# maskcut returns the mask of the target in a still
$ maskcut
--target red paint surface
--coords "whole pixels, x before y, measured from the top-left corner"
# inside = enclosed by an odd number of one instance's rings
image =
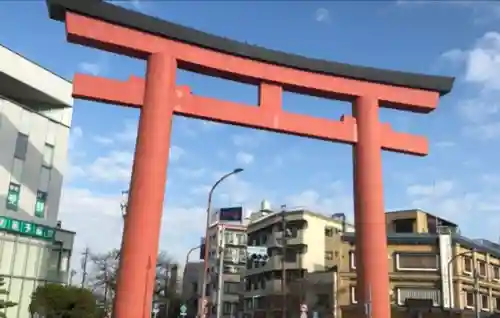
[[[115,318],[147,318],[151,307],[153,272],[157,249],[163,203],[172,114],[184,116],[350,144],[354,146],[354,184],[358,290],[360,304],[371,293],[373,318],[389,318],[389,286],[384,208],[381,151],[386,150],[425,156],[428,152],[428,141],[424,137],[393,131],[390,125],[379,123],[378,112],[380,106],[425,113],[437,108],[439,93],[318,74],[254,61],[178,42],[72,13],[67,13],[66,20],[68,41],[120,54],[147,60],[148,68],[146,79],[132,77],[127,81],[119,81],[77,74],[74,81],[74,97],[79,98],[140,108],[141,112],[131,188],[129,210],[125,228],[118,289],[115,301]],[[174,73],[177,65],[182,68],[256,84],[260,86],[259,107],[193,95],[187,87],[175,87]],[[353,101],[354,116],[343,116],[339,122],[282,111],[282,89],[294,90],[313,95]]]
[[[155,280],[158,249],[168,162],[173,111],[171,97],[175,83],[175,60],[165,53],[157,53],[149,56],[146,76],[148,84],[144,94],[144,105],[141,110],[138,129],[138,133],[129,194],[129,199],[123,237],[116,293],[113,312],[115,317],[132,318],[143,318],[150,317]]]

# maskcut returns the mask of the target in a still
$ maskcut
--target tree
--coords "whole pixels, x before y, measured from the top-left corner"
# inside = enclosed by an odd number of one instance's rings
[[[47,285],[40,286],[32,293],[32,300],[29,308],[31,315],[37,314],[45,318],[95,318],[98,312],[98,309],[96,305],[96,300],[91,291],[79,287],[71,286],[66,286],[58,284],[45,284]]]
[[[118,249],[114,249],[106,253],[95,254],[91,253],[90,260],[91,264],[90,273],[90,284],[94,293],[104,306],[106,308],[110,309],[112,301],[115,295],[120,253]],[[154,300],[159,303],[166,305],[160,313],[160,317],[164,316],[162,312],[173,310],[180,305],[178,303],[179,296],[177,292],[178,283],[176,273],[178,264],[165,252],[160,252],[157,259],[156,270],[156,282],[154,286]]]
[[[16,306],[18,304],[7,300],[1,299],[0,302],[0,309],[4,309]],[[0,276],[0,294],[3,295],[8,295],[8,291],[4,287],[6,283],[5,282],[5,278],[2,276]],[[0,317],[5,318],[6,316],[6,314],[1,312],[0,313]]]

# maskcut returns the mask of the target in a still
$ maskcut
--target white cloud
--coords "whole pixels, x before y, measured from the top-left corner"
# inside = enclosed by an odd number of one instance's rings
[[[458,106],[458,111],[467,123],[464,129],[466,135],[473,136],[482,139],[490,139],[500,136],[500,72],[496,71],[500,68],[500,33],[494,32],[487,32],[469,49],[454,49],[443,54],[444,58],[450,59],[462,66],[464,70],[463,79],[466,83],[472,84],[476,89],[476,93],[465,98]]]
[[[470,191],[455,180],[441,180],[431,184],[416,184],[412,185],[407,188],[408,202],[410,207],[421,209],[425,211],[453,221],[463,226],[468,224],[467,230],[474,232],[473,236],[487,236],[489,229],[473,227],[472,222],[477,224],[482,223],[486,227],[491,227],[491,230],[500,227],[500,219],[497,215],[500,210],[500,201],[494,191],[490,192],[485,190],[474,189]],[[484,176],[478,180],[484,182]]]
[[[324,8],[318,8],[315,13],[315,20],[320,23],[329,23],[331,20],[330,13],[328,9]]]
[[[81,62],[78,66],[81,71],[85,73],[88,73],[92,75],[96,76],[102,73],[102,66],[97,63],[85,62]]]
[[[409,196],[427,196],[440,197],[445,195],[449,193],[453,190],[454,186],[453,182],[449,180],[442,180],[430,185],[425,185],[417,184],[409,186],[406,191]]]
[[[83,136],[83,132],[80,126],[75,126],[73,128],[72,126],[70,133],[70,137],[68,146],[69,150],[73,150],[75,146],[75,145]]]
[[[342,182],[338,181],[333,183],[328,186],[324,187],[326,189],[325,193],[320,194],[319,192],[313,189],[307,189],[295,195],[291,195],[286,198],[287,208],[291,209],[301,207],[309,209],[314,212],[329,215],[336,213],[345,213],[350,222],[354,222],[353,213],[353,197],[351,191],[347,191]]]
[[[60,211],[60,215],[64,228],[77,232],[72,263],[73,268],[79,269],[79,259],[78,254],[86,247],[90,247],[93,252],[104,252],[120,246],[123,226],[123,221],[120,206],[121,196],[119,192],[111,195],[94,192],[85,188],[68,188],[63,191]],[[165,250],[179,261],[183,262],[185,258],[185,253],[189,248],[198,244],[205,220],[205,208],[196,206],[188,207],[170,206],[166,205],[164,209],[160,242],[160,247]]]
[[[112,138],[101,136],[96,136],[92,139],[94,139],[94,141],[100,144],[105,145],[110,145],[114,142]]]
[[[500,33],[496,32],[488,32],[477,40],[474,46],[468,50],[464,50],[455,48],[442,54],[442,57],[449,60],[463,64],[465,69],[464,79],[468,82],[481,85],[484,89],[491,89],[495,90],[500,89],[500,73],[495,71],[500,67]]]
[[[237,147],[244,148],[253,148],[258,147],[261,143],[265,136],[262,132],[258,131],[255,131],[251,133],[244,133],[236,134],[231,136],[232,143]]]
[[[104,156],[96,158],[96,160],[89,165],[83,168],[87,177],[94,181],[119,182],[128,182],[130,179],[133,155],[131,152],[121,151],[112,151]]]
[[[452,141],[439,141],[441,142],[436,142],[435,145],[438,148],[450,148],[456,146],[456,143]]]
[[[171,163],[179,161],[186,153],[186,151],[182,148],[178,146],[174,145],[172,145],[170,149],[169,160]]]
[[[202,168],[183,168],[181,167],[176,169],[176,172],[184,178],[191,179],[195,179],[200,178],[206,175],[207,172],[206,169]]]
[[[254,157],[252,154],[245,152],[241,151],[236,154],[236,162],[241,165],[248,165],[254,162]]]

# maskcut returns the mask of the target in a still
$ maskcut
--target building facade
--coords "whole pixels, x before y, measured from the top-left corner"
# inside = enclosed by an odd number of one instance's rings
[[[241,280],[244,273],[247,261],[247,251],[246,253],[247,241],[246,226],[242,224],[236,224],[233,222],[218,222],[210,227],[208,244],[209,252],[209,269],[207,275],[207,294],[211,310],[211,314],[216,314],[216,308],[218,293],[221,293],[220,297],[221,303],[222,317],[231,317],[240,311],[242,285]],[[220,273],[220,262],[222,262],[222,289],[218,288],[218,280]]]
[[[243,310],[245,317],[257,317],[265,312],[271,312],[280,318],[283,298],[281,294],[282,286],[282,265],[286,267],[286,278],[287,284],[304,278],[308,272],[322,271],[334,265],[331,260],[325,258],[325,251],[329,250],[325,234],[332,235],[339,233],[355,231],[353,225],[346,222],[344,217],[337,215],[330,217],[302,209],[290,210],[283,212],[272,212],[268,203],[264,200],[260,211],[251,215],[247,230],[249,246],[268,246],[269,260],[265,263],[248,261],[245,273],[244,284],[244,299]],[[290,293],[286,303],[293,304],[298,308],[299,300],[298,295]],[[283,264],[283,233],[286,233],[286,251]],[[282,228],[283,218],[286,222],[286,232]],[[294,290],[301,290],[300,286]]]
[[[449,311],[465,316],[474,316],[476,302],[481,315],[500,313],[500,245],[484,240],[472,240],[460,235],[457,225],[419,210],[387,212],[388,242],[388,259],[390,275],[390,286],[388,292],[391,296],[393,316],[407,317],[407,299],[428,299],[434,312],[443,313],[447,316]],[[324,271],[306,273],[304,278],[291,283],[288,292],[298,301],[307,304],[309,311],[316,311],[323,317],[358,317],[365,307],[357,302],[355,247],[354,233],[337,233],[328,236],[325,231],[325,259],[330,267]],[[295,314],[291,313],[290,317],[298,316],[300,309],[291,307]],[[477,281],[473,276],[477,270]],[[302,291],[297,296],[296,290]]]
[[[46,282],[67,283],[70,259],[75,233],[62,229],[58,217],[64,171],[66,167],[69,136],[72,113],[72,84],[5,47],[0,46],[0,247],[0,275],[5,278],[5,286],[8,292],[7,299],[18,304],[4,311],[8,318],[30,318],[28,309],[31,299],[31,295],[37,286]]]

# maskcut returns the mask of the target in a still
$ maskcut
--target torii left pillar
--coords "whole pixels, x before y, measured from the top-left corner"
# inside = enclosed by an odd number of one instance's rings
[[[176,62],[174,58],[165,53],[154,53],[149,56],[147,63],[146,83],[143,106],[140,111],[137,140],[130,189],[130,197],[124,229],[116,294],[114,302],[113,317],[118,318],[138,317],[150,318],[152,306],[151,301],[155,282],[157,258],[167,172],[173,112],[172,95],[175,91],[175,82]]]

